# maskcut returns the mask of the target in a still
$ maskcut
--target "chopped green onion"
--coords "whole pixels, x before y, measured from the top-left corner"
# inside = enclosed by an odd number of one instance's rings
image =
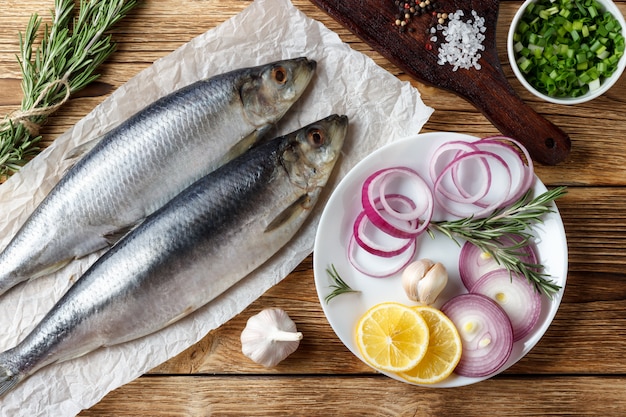
[[[530,84],[541,92],[553,97],[578,97],[599,88],[606,77],[614,73],[625,50],[625,42],[619,21],[609,12],[604,10],[596,0],[538,0],[527,7],[514,34],[514,50],[518,66]]]
[[[596,52],[602,45],[602,43],[598,40],[597,40],[590,46],[590,50],[593,52]]]
[[[586,38],[587,37],[590,35],[589,26],[585,25],[581,28],[582,36]]]
[[[581,31],[583,28],[583,21],[581,20],[577,20],[573,22],[572,26],[572,30],[575,31]]]

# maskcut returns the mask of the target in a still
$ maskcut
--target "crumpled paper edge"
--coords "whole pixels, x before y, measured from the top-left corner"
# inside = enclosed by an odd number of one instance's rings
[[[333,113],[349,115],[350,125],[342,159],[314,211],[297,236],[282,250],[256,271],[196,313],[158,333],[122,345],[99,350],[78,359],[45,368],[28,379],[0,400],[1,416],[74,415],[95,404],[110,391],[136,378],[197,342],[209,332],[229,320],[290,273],[312,251],[317,224],[327,198],[340,179],[359,161],[376,149],[394,140],[418,133],[433,111],[422,102],[419,92],[407,82],[402,82],[377,65],[366,55],[353,50],[334,33],[293,6],[289,0],[257,0],[241,13],[187,43],[132,78],[25,167],[0,187],[0,247],[4,247],[22,223],[58,180],[70,162],[63,159],[76,146],[100,135],[152,101],[191,82],[239,67],[256,65],[280,59],[305,56],[318,61],[318,70],[308,90],[277,127],[277,134],[288,132]],[[94,254],[71,265],[58,273],[20,286],[0,298],[0,349],[5,349],[13,346],[26,335],[75,280],[99,255]]]

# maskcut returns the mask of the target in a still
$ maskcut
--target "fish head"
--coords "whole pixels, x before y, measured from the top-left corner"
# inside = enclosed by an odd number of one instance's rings
[[[291,182],[310,193],[316,192],[325,185],[329,178],[335,164],[341,153],[348,126],[348,117],[344,115],[331,115],[298,130],[286,136],[290,144],[282,154],[282,163],[288,174]]]
[[[348,126],[348,120],[347,116],[332,115],[326,118],[311,124],[287,135],[281,137],[280,163],[284,169],[291,185],[289,193],[284,193],[279,201],[283,208],[268,224],[265,231],[277,233],[287,230],[295,231],[308,215],[320,196],[323,188],[326,184],[341,153]]]
[[[240,93],[245,115],[252,124],[258,126],[276,123],[299,98],[305,90],[313,76],[317,65],[316,61],[302,57],[279,61],[253,68],[250,76],[243,84],[240,89]]]

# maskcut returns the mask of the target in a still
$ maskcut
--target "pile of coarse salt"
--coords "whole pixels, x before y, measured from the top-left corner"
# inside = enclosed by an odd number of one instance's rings
[[[453,71],[457,71],[460,68],[467,69],[474,68],[479,70],[481,66],[478,61],[481,57],[480,51],[484,51],[485,48],[482,43],[485,38],[485,19],[479,16],[476,11],[472,10],[473,22],[471,18],[465,22],[461,18],[465,15],[462,9],[448,15],[448,21],[447,25],[439,24],[435,27],[431,27],[431,32],[434,36],[430,37],[431,42],[437,42],[438,38],[436,34],[439,30],[444,37],[445,41],[440,44],[438,52],[438,64],[441,65],[449,64],[454,66]]]

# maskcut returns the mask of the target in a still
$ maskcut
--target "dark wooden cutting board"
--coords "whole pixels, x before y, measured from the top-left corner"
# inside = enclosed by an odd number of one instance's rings
[[[566,133],[533,110],[514,91],[503,72],[496,49],[496,26],[499,8],[499,0],[433,0],[432,10],[420,16],[413,16],[402,31],[395,24],[398,6],[391,0],[311,0],[319,7],[393,63],[419,81],[450,91],[466,99],[484,114],[502,134],[515,138],[525,145],[535,161],[549,165],[554,165],[566,159],[572,146]],[[450,13],[462,9],[465,13],[464,22],[470,17],[472,9],[485,19],[485,37],[483,44],[485,48],[479,61],[481,68],[459,69],[454,71],[451,64],[438,65],[438,44],[443,37],[438,33],[438,42],[431,42],[430,28],[437,23],[432,11]]]

